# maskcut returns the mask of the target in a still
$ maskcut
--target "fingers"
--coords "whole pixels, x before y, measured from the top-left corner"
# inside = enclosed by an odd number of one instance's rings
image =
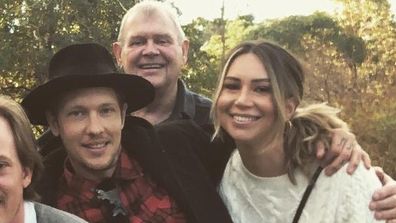
[[[355,171],[359,164],[362,159],[363,162],[365,167],[368,169],[371,167],[371,161],[369,156],[368,153],[363,150],[360,145],[356,143],[356,144],[353,145],[352,153],[351,155],[350,162],[347,169],[348,174],[352,174]]]
[[[356,169],[362,160],[366,168],[371,168],[371,161],[368,154],[364,151],[358,143],[357,143],[355,135],[342,129],[334,129],[332,132],[332,139],[331,143],[330,150],[326,151],[324,143],[317,143],[317,151],[316,155],[322,167],[325,168],[325,174],[329,176],[339,170],[345,163],[349,162],[347,169],[348,174],[352,174]]]
[[[332,151],[336,151],[341,149],[348,145],[352,145],[352,143],[356,142],[356,140],[355,135],[342,129],[336,129],[332,130],[332,141],[330,150]]]
[[[382,182],[384,186],[390,185],[390,186],[394,184],[396,184],[396,181],[393,179],[388,175],[384,172],[383,173],[383,178]],[[396,187],[394,192],[396,193]]]
[[[352,148],[352,153],[350,159],[347,169],[347,173],[351,175],[356,169],[358,166],[360,162],[362,157],[360,152],[355,152],[358,150],[355,145],[353,149]],[[358,145],[357,145],[357,146],[361,147]]]
[[[396,221],[396,182],[391,178],[388,175],[384,174],[384,181],[387,181],[386,182],[385,186],[377,190],[373,195],[373,199],[370,203],[369,208],[374,211],[375,211],[375,216],[377,220],[395,219]],[[391,222],[393,221],[389,221],[387,222]]]
[[[374,215],[377,220],[386,220],[388,219],[391,220],[386,222],[396,222],[396,208],[389,208],[391,209],[378,210],[374,210]]]
[[[317,146],[317,156],[320,160],[322,164],[322,167],[327,167],[340,153],[342,149],[342,145],[345,143],[345,139],[342,137],[340,133],[337,133],[337,130],[333,130],[331,141],[330,145],[331,143],[330,149],[328,145],[321,141],[318,142],[316,146]],[[338,146],[333,146],[336,145]],[[320,157],[318,156],[321,155]]]
[[[360,161],[360,154],[356,152],[352,158],[352,152],[356,142],[354,135],[350,133],[348,133],[343,130],[334,130],[332,138],[331,148],[330,149],[323,160],[321,164],[325,166],[325,174],[329,176],[339,170],[346,162],[351,161],[351,163],[348,167],[349,171],[353,172],[356,168]]]
[[[350,153],[345,153],[341,152],[325,169],[325,174],[329,176],[330,176],[340,169],[347,161],[345,160],[349,160]]]
[[[391,197],[393,196],[395,200],[395,205],[394,205],[396,208],[396,181],[394,181],[391,177],[384,173],[383,174],[384,176],[382,181],[384,185],[383,187],[375,191],[373,195],[373,201],[378,201],[383,200],[389,197]]]
[[[385,175],[385,174],[382,168],[377,166],[372,167],[374,168],[376,174],[380,181],[381,181],[382,185],[385,185],[386,184]],[[389,175],[388,177],[390,178]]]
[[[321,141],[320,141],[316,143],[316,156],[318,160],[322,160],[324,158],[326,151],[326,149],[324,143]]]
[[[361,152],[362,150],[362,159],[364,164],[367,169],[371,168],[371,160],[369,154],[360,147],[360,145],[358,145],[358,148]]]
[[[393,209],[386,210],[380,211],[376,211],[375,210],[374,215],[377,220],[383,220],[392,219],[386,222],[394,222],[396,223],[396,208]]]
[[[378,211],[383,211],[393,209],[396,211],[396,195],[394,195],[378,200],[374,200],[374,196],[373,199],[370,203],[369,207],[371,210]],[[396,215],[395,216],[396,218]]]

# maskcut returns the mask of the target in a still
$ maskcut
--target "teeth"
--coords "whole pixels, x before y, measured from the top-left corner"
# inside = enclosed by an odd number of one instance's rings
[[[158,64],[147,64],[139,66],[143,69],[157,69],[162,67],[164,65]]]
[[[234,115],[233,117],[235,121],[240,122],[249,122],[257,120],[259,118],[252,116],[244,116]]]
[[[93,144],[87,145],[91,148],[94,148],[95,149],[104,147],[106,144],[107,143],[101,143],[99,144]]]

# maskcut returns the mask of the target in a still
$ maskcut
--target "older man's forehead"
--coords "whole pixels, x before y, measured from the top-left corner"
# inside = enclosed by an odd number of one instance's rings
[[[135,36],[145,36],[162,35],[166,35],[173,38],[177,38],[178,34],[178,30],[175,24],[170,17],[165,14],[161,13],[152,14],[148,14],[138,13],[140,14],[133,15],[129,17],[126,23],[123,31],[125,36],[123,37],[129,38]],[[150,24],[152,25],[147,25]]]

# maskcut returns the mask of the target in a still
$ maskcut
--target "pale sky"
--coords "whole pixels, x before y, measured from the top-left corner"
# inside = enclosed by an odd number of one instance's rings
[[[285,17],[291,15],[309,15],[316,11],[324,11],[332,13],[341,6],[340,5],[331,0],[225,0],[225,18],[234,18],[239,15],[253,14],[257,22],[267,19]],[[167,0],[170,2],[174,2],[175,5],[180,8],[182,14],[180,18],[181,23],[184,24],[191,22],[191,20],[197,17],[202,17],[209,19],[219,18],[221,14],[220,10],[223,0]],[[396,0],[389,0],[393,13],[396,14]]]

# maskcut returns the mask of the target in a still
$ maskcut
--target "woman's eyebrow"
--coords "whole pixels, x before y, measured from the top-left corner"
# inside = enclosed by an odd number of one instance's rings
[[[265,82],[270,83],[270,78],[262,78],[258,79],[254,79],[251,81],[255,83],[260,82]]]

